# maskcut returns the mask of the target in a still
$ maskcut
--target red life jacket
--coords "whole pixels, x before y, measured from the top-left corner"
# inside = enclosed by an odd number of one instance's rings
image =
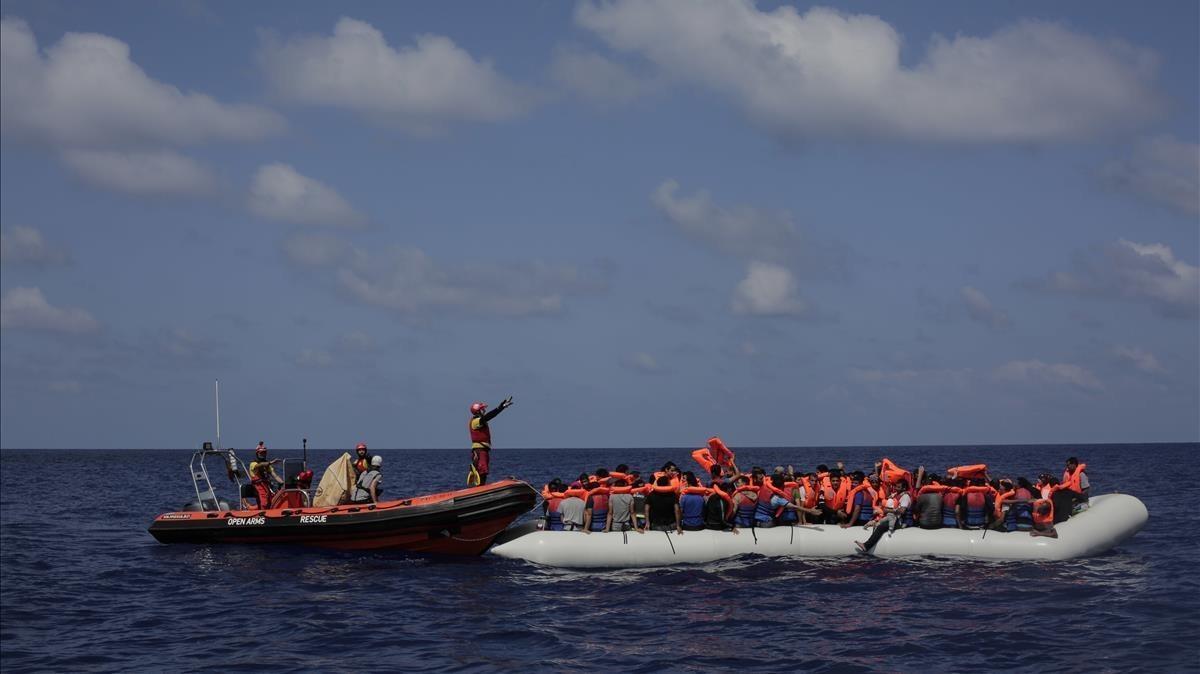
[[[470,437],[473,449],[490,449],[491,438],[490,435],[490,427],[479,418],[480,422],[478,429],[474,423],[477,418],[472,418],[469,422]]]

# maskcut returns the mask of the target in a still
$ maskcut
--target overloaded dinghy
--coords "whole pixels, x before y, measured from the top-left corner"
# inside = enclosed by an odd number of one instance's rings
[[[206,457],[221,461],[232,483],[243,489],[244,468],[231,451],[214,449],[208,444],[193,456],[191,465],[196,498],[182,510],[158,515],[148,530],[161,543],[283,543],[339,549],[370,550],[392,549],[412,552],[458,555],[480,555],[492,544],[493,538],[536,504],[537,492],[525,482],[509,480],[443,493],[367,504],[339,504],[340,498],[325,499],[325,506],[320,493],[328,482],[344,487],[346,481],[335,467],[349,459],[345,455],[330,467],[315,500],[310,500],[306,491],[293,488],[282,490],[278,496],[295,498],[279,498],[268,508],[244,508],[216,495],[204,463]],[[283,461],[285,479],[290,485],[304,466],[299,460]]]
[[[865,540],[871,531],[860,526],[845,528],[834,525],[804,525],[741,529],[738,534],[710,530],[686,532],[682,535],[663,531],[591,533],[539,530],[535,521],[503,533],[490,552],[501,557],[524,560],[547,566],[586,568],[658,567],[689,563],[703,563],[749,554],[777,557],[810,557],[831,558],[859,554],[854,542]],[[1092,497],[1088,509],[1055,526],[1059,537],[1032,536],[1026,531],[1003,532],[980,530],[902,528],[883,536],[872,552],[879,557],[941,556],[993,560],[1055,561],[1098,555],[1111,549],[1137,534],[1149,517],[1143,502],[1128,494],[1109,494]]]

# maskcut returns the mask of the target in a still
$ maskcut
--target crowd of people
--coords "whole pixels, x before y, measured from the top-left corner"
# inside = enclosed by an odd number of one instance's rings
[[[737,534],[739,529],[807,525],[874,528],[868,539],[856,543],[867,554],[885,533],[902,527],[980,529],[1057,537],[1054,525],[1067,520],[1078,509],[1087,508],[1090,486],[1084,465],[1074,457],[1068,458],[1061,478],[1042,473],[1033,484],[1026,477],[992,477],[985,463],[952,467],[941,474],[926,471],[923,465],[914,473],[883,457],[870,471],[848,470],[840,461],[832,468],[822,463],[809,472],[777,465],[771,473],[756,465],[748,473],[738,470],[733,452],[716,436],[693,454],[704,480],[693,471],[684,471],[671,461],[647,475],[622,463],[611,470],[601,467],[568,483],[556,478],[543,487],[543,529],[590,532],[631,531],[672,531],[681,536],[687,531],[716,530]]]

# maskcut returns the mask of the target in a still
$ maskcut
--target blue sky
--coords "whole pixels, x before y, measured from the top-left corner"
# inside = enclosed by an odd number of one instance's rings
[[[1160,3],[1152,13],[1129,3],[845,3],[837,6],[738,2],[310,3],[75,3],[6,1],[2,45],[0,443],[5,447],[187,447],[212,437],[212,381],[221,379],[225,444],[338,447],[465,447],[468,404],[513,395],[518,404],[495,423],[497,447],[698,446],[711,433],[737,445],[854,445],[1178,441],[1200,440],[1200,151],[1197,147],[1200,13],[1195,2]]]

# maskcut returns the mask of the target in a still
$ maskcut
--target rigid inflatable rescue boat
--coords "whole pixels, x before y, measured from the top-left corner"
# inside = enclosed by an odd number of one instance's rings
[[[865,541],[871,530],[860,526],[844,528],[834,525],[803,525],[740,529],[739,534],[711,530],[687,531],[682,536],[670,531],[589,533],[539,530],[536,521],[513,529],[499,536],[491,552],[499,556],[559,567],[652,567],[691,563],[703,563],[748,554],[776,557],[838,557],[859,554],[854,541]],[[979,530],[902,528],[883,536],[872,553],[879,557],[941,556],[995,560],[1063,560],[1100,554],[1128,540],[1144,526],[1149,511],[1139,499],[1125,494],[1109,494],[1092,497],[1088,509],[1055,526],[1059,538],[1032,536],[1027,532],[1003,532]]]
[[[161,514],[151,524],[148,531],[161,543],[282,543],[341,549],[371,550],[390,549],[424,553],[480,555],[492,544],[493,538],[536,504],[538,494],[529,484],[513,479],[460,490],[376,503],[339,504],[335,496],[330,505],[319,505],[323,499],[312,500],[304,489],[286,488],[280,494],[292,493],[300,507],[234,508],[229,501],[216,495],[204,459],[215,458],[224,466],[232,484],[244,490],[245,468],[229,450],[213,449],[210,442],[193,455],[191,467],[196,499],[180,511]],[[288,459],[283,461],[287,483],[307,462]]]
[[[472,488],[375,504],[355,504],[327,507],[169,512],[159,515],[149,527],[149,532],[161,543],[288,543],[340,549],[396,549],[416,552],[479,556],[492,542],[493,538],[536,504],[537,492],[525,482],[506,480]]]

